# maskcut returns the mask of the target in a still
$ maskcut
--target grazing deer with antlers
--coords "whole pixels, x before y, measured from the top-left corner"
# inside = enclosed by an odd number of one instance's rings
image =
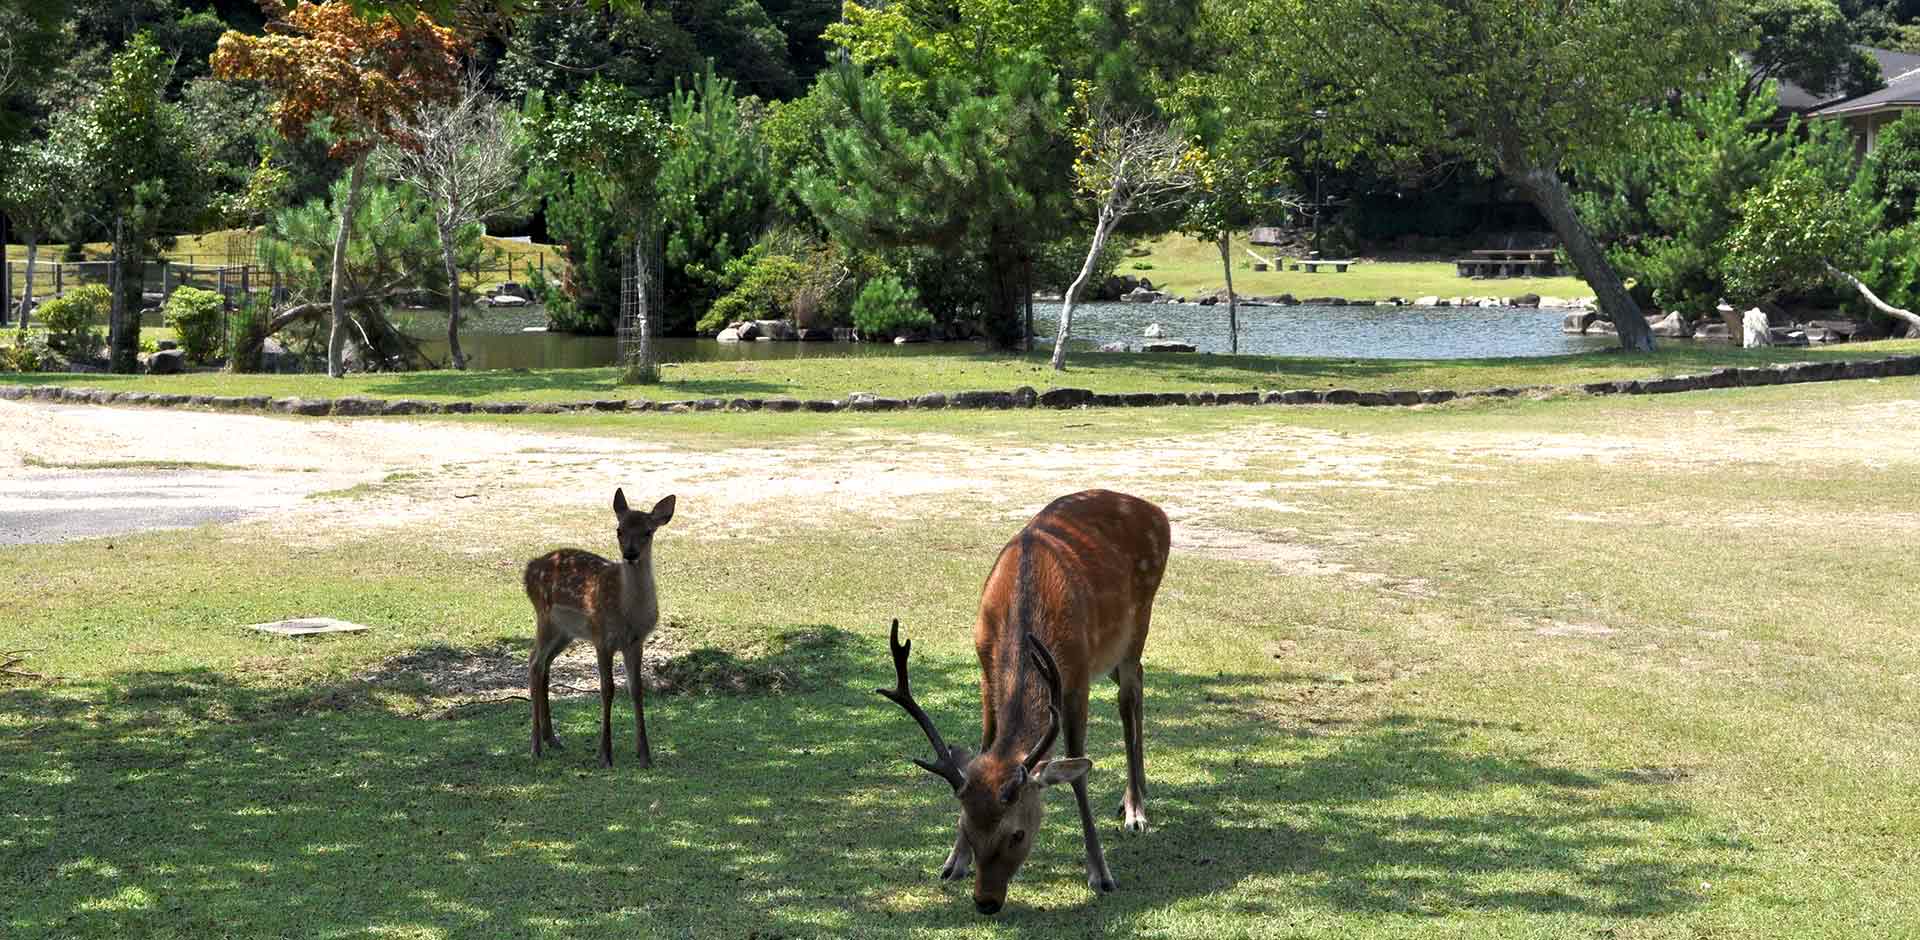
[[[949,783],[961,805],[958,838],[942,869],[942,880],[958,880],[977,862],[973,899],[981,914],[994,914],[1004,905],[1009,883],[1027,858],[1043,816],[1043,789],[1061,783],[1071,783],[1081,817],[1089,886],[1102,894],[1116,889],[1102,851],[1087,796],[1085,744],[1090,680],[1107,673],[1117,682],[1128,769],[1122,812],[1128,832],[1146,829],[1142,728],[1142,654],[1155,595],[1163,575],[1170,545],[1168,518],[1157,506],[1135,497],[1099,489],[1064,496],[1045,507],[1003,548],[986,581],[973,637],[982,673],[983,740],[979,754],[948,746],[909,690],[907,661],[912,643],[901,643],[896,619],[889,642],[896,673],[896,688],[875,690],[908,711],[930,740],[936,760],[913,762]],[[1064,727],[1065,757],[1052,756],[1052,747]]]
[[[551,662],[575,639],[590,642],[597,652],[602,711],[599,757],[601,767],[612,767],[610,719],[613,694],[612,657],[616,650],[622,655],[635,712],[637,761],[642,769],[652,764],[644,716],[641,670],[641,647],[658,623],[658,599],[653,566],[653,534],[673,518],[675,496],[664,497],[647,513],[631,511],[621,490],[616,489],[613,506],[617,521],[616,535],[624,562],[617,563],[580,549],[560,549],[528,562],[524,575],[525,590],[536,612],[536,629],[529,667],[529,689],[533,715],[532,754],[539,758],[544,746],[561,747],[553,729],[549,696]]]

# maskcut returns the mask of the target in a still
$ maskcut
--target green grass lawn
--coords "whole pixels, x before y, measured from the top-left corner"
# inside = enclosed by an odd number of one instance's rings
[[[836,470],[810,464],[861,447],[965,482],[873,514],[820,498],[780,507],[689,496],[659,540],[667,685],[648,705],[656,768],[632,767],[630,709],[616,705],[616,769],[593,768],[594,700],[555,701],[565,751],[538,762],[527,755],[527,703],[457,693],[440,676],[517,675],[531,628],[518,565],[556,542],[607,543],[604,508],[458,505],[433,492],[408,523],[306,527],[279,520],[0,550],[0,651],[31,651],[0,684],[0,928],[9,938],[448,937],[1891,938],[1920,933],[1920,724],[1914,450],[1872,441],[1912,434],[1920,379],[1600,400],[1502,402],[1431,411],[1240,408],[1097,414],[834,416],[778,450],[748,445],[738,481],[715,468],[711,487]],[[1111,683],[1096,683],[1089,736],[1094,798],[1119,893],[1099,899],[1087,892],[1070,800],[1059,795],[1006,911],[988,920],[934,874],[952,839],[952,797],[905,759],[927,748],[911,720],[870,691],[891,681],[883,630],[896,615],[914,642],[914,690],[954,740],[978,733],[969,624],[982,575],[1028,505],[1095,481],[1140,491],[1179,511],[1175,550],[1146,649],[1146,746],[1151,832],[1123,838],[1114,819],[1123,768]],[[313,612],[377,625],[370,633],[299,642],[241,631],[239,624]],[[647,431],[666,459],[704,447],[716,415]],[[1020,452],[1078,454],[1075,470],[979,458]],[[1185,444],[1211,458],[1161,467],[1156,449]],[[559,415],[515,427],[600,432]]]
[[[1445,261],[1421,262],[1362,262],[1343,272],[1252,271],[1253,260],[1245,251],[1250,247],[1263,257],[1275,257],[1271,249],[1249,246],[1243,234],[1235,239],[1231,250],[1235,292],[1243,296],[1292,294],[1299,298],[1326,297],[1379,300],[1397,297],[1409,300],[1428,295],[1449,298],[1468,296],[1511,297],[1526,293],[1569,299],[1593,296],[1592,290],[1578,277],[1479,279],[1458,277],[1454,265]],[[1115,273],[1149,278],[1158,289],[1177,295],[1195,297],[1215,291],[1226,285],[1216,245],[1179,235],[1166,235],[1144,244],[1151,254],[1140,258],[1123,258]]]
[[[239,375],[201,372],[165,377],[0,373],[0,383],[77,385],[117,390],[241,396],[254,395],[320,397],[363,395],[388,399],[570,401],[606,398],[696,399],[706,397],[760,397],[839,398],[858,391],[890,396],[986,389],[1081,387],[1103,392],[1334,388],[1363,390],[1558,385],[1702,372],[1716,367],[1841,358],[1862,358],[1920,352],[1920,341],[1885,341],[1814,348],[1747,350],[1721,345],[1668,342],[1652,355],[1628,355],[1610,351],[1556,357],[1450,360],[1401,360],[1085,353],[1074,355],[1064,376],[1050,371],[1044,354],[833,357],[668,364],[658,386],[622,386],[613,368],[467,372],[445,371],[356,375],[334,380],[322,375]]]

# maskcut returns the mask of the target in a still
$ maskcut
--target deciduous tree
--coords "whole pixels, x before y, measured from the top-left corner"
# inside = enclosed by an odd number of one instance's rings
[[[334,255],[328,362],[329,375],[342,375],[341,355],[344,342],[346,257],[359,197],[365,182],[366,156],[383,140],[408,149],[418,146],[401,125],[402,118],[426,102],[449,99],[458,93],[463,40],[422,13],[383,13],[363,19],[347,0],[281,6],[281,0],[263,0],[273,19],[264,37],[229,32],[222,36],[211,59],[217,77],[256,80],[274,92],[272,119],[281,136],[298,143],[322,120],[333,142],[329,155],[350,165],[348,196],[339,209]]]
[[[1230,42],[1243,112],[1290,112],[1302,122],[1317,108],[1327,111],[1326,143],[1337,155],[1397,144],[1427,151],[1449,151],[1503,174],[1542,212],[1630,350],[1651,350],[1654,341],[1640,309],[1575,210],[1560,173],[1571,165],[1626,145],[1620,130],[1645,103],[1698,88],[1739,44],[1740,30],[1724,0],[1229,0],[1223,14],[1239,31]]]
[[[662,160],[668,152],[671,125],[646,101],[618,86],[595,80],[583,87],[578,95],[556,101],[552,107],[536,106],[533,116],[535,147],[543,161],[570,168],[570,177],[562,183],[596,193],[604,205],[630,226],[624,289],[631,284],[632,304],[622,301],[623,329],[631,329],[629,360],[623,364],[625,381],[654,384],[660,377],[653,337],[656,329],[660,227],[657,178]]]
[[[400,118],[395,127],[401,136],[412,141],[411,147],[390,146],[377,151],[385,174],[415,187],[431,202],[447,280],[449,360],[455,369],[466,369],[466,360],[458,341],[461,318],[458,253],[459,233],[514,209],[526,194],[521,184],[527,143],[520,131],[518,117],[485,91],[477,78],[470,76],[462,92],[452,99],[426,102]]]
[[[1200,155],[1172,128],[1152,113],[1129,113],[1092,98],[1091,85],[1081,85],[1075,110],[1078,125],[1073,133],[1077,153],[1073,171],[1078,191],[1095,205],[1095,228],[1084,263],[1064,294],[1051,361],[1054,371],[1064,371],[1066,350],[1075,305],[1113,231],[1129,215],[1159,211],[1178,204],[1194,184]]]

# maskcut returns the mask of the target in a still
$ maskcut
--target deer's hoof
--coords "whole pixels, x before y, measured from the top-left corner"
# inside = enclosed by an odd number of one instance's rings
[[[1099,894],[1111,894],[1117,889],[1117,884],[1110,875],[1090,875],[1088,880],[1089,888]]]
[[[970,866],[955,864],[950,862],[942,866],[939,878],[943,881],[956,881],[966,878],[970,872]]]
[[[1144,813],[1127,813],[1123,826],[1123,831],[1130,833],[1137,834],[1146,832],[1148,828],[1148,821]]]

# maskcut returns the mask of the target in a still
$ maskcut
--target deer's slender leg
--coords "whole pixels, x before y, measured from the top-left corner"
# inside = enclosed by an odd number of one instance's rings
[[[955,844],[943,865],[940,876],[943,881],[952,881],[964,879],[970,873],[973,855],[971,848],[958,824]],[[964,824],[964,815],[960,820]]]
[[[642,643],[636,643],[622,650],[623,661],[633,703],[636,723],[636,753],[638,766],[642,768],[651,767],[650,751],[644,713],[643,696],[643,685],[641,672],[642,660]]]
[[[529,698],[532,704],[532,754],[537,757],[542,755],[543,745],[557,747],[560,743],[553,733],[549,692],[551,662],[566,643],[565,637],[554,632],[550,624],[543,621],[536,624],[535,638],[529,658]]]
[[[1119,687],[1118,704],[1122,722],[1127,762],[1127,778],[1122,810],[1125,832],[1144,832],[1148,826],[1144,806],[1146,788],[1144,770],[1143,727],[1143,669],[1138,659],[1120,663],[1113,676]]]
[[[1116,889],[1116,884],[1106,863],[1088,798],[1085,777],[1081,776],[1071,782],[1082,824],[1089,887],[1099,893],[1110,893]],[[1062,717],[1066,741],[1066,757],[1083,757],[1085,753],[1086,724],[1088,713],[1088,692],[1084,682],[1080,687],[1069,692],[1064,699],[1067,713]]]
[[[543,658],[540,678],[541,720],[541,730],[546,746],[555,749],[560,749],[563,745],[554,730],[550,698],[551,665],[572,641],[563,635],[554,635],[550,640]]]
[[[601,767],[612,767],[611,746],[611,708],[613,695],[612,650],[597,650],[597,661],[600,684],[602,711],[602,723],[600,735],[599,756]]]

